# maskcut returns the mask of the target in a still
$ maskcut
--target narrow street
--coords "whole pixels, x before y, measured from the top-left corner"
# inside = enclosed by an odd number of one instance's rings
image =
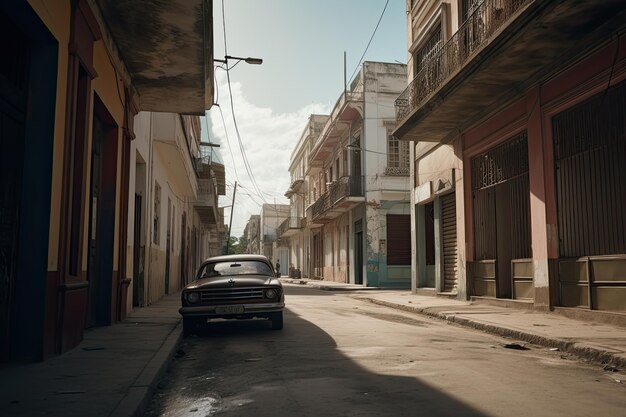
[[[506,349],[503,345],[511,341],[424,317],[374,305],[358,299],[360,293],[336,293],[287,284],[286,293],[285,329],[272,332],[267,322],[212,323],[206,334],[184,338],[148,408],[146,417],[161,416],[414,416],[623,416],[626,409],[626,386],[615,382],[614,376],[595,365],[591,365],[542,347],[529,346],[528,350]]]

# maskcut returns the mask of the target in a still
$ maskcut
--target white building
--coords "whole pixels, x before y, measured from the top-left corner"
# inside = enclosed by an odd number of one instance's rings
[[[217,207],[217,196],[225,193],[223,165],[211,163],[200,151],[200,125],[198,116],[183,116],[171,113],[140,112],[135,118],[134,129],[137,138],[131,142],[130,156],[127,267],[134,278],[128,303],[130,307],[147,305],[159,299],[165,294],[175,293],[190,281],[199,263],[206,258],[220,253],[220,236],[223,232],[223,211]]]
[[[279,242],[276,246],[276,251],[274,245],[277,240],[277,232],[280,225],[289,215],[290,206],[285,204],[263,204],[261,208],[260,218],[259,239],[259,253],[266,256],[271,259],[274,264],[279,261],[281,265],[281,274],[286,275],[288,268],[288,249]]]
[[[311,138],[306,138],[306,129],[301,142],[311,141],[304,173],[306,188],[304,225],[310,239],[306,251],[309,258],[307,272],[310,277],[369,286],[410,287],[411,248],[410,244],[409,145],[396,140],[390,133],[395,126],[394,101],[406,85],[406,65],[366,61],[347,91],[341,94],[320,132]],[[292,179],[297,180],[299,159],[304,155],[299,142],[292,156]],[[297,194],[298,186],[292,181],[291,193],[292,213],[299,213],[302,200]],[[300,252],[298,240],[291,239],[291,253]],[[295,262],[303,262],[304,256]]]
[[[259,234],[260,230],[260,215],[251,215],[249,219],[245,228],[244,233],[247,238],[247,248],[246,252],[250,254],[260,254],[260,238]]]
[[[299,276],[305,278],[312,276],[310,272],[312,268],[311,241],[311,229],[308,225],[309,220],[306,215],[306,209],[311,203],[311,195],[310,188],[312,184],[311,177],[306,175],[309,171],[309,158],[311,149],[322,131],[329,117],[325,115],[311,115],[307,124],[300,138],[291,155],[289,168],[291,180],[290,186],[285,195],[290,201],[290,216],[281,224],[279,232],[280,237],[287,242],[289,249],[289,264],[296,271]]]

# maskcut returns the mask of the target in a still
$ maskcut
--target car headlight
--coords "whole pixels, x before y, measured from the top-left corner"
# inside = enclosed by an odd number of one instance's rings
[[[278,297],[279,293],[280,292],[276,289],[266,289],[264,293],[265,298],[272,299],[274,299]]]
[[[193,304],[198,302],[200,298],[200,296],[198,292],[189,292],[188,294],[187,292],[186,298],[189,303]]]

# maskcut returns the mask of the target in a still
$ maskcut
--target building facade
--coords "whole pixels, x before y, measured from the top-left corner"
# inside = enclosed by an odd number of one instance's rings
[[[247,238],[247,253],[252,254],[260,254],[260,215],[251,215],[246,225],[245,231]]]
[[[158,300],[165,294],[175,293],[192,280],[199,264],[206,258],[221,254],[221,239],[219,225],[223,223],[218,207],[218,195],[225,195],[224,166],[202,156],[200,145],[200,121],[198,116],[184,116],[172,113],[139,112],[134,121],[136,138],[131,144],[128,228],[127,270],[132,271],[132,286],[129,290],[128,308],[144,306]]]
[[[624,118],[626,106],[626,44],[623,39],[626,20],[622,1],[579,2],[516,0],[407,1],[409,41],[408,87],[396,101],[397,125],[394,133],[401,141],[412,141],[412,185],[414,269],[413,288],[452,293],[463,299],[471,297],[543,310],[552,308],[565,312],[626,311],[626,220],[623,199],[614,197],[625,193],[623,182],[626,140]]]
[[[285,204],[266,204],[262,205],[259,217],[259,254],[267,256],[275,266],[276,261],[280,261],[280,271],[282,276],[287,275],[289,258],[287,246],[283,242],[279,240],[278,230],[283,221],[289,217],[290,210],[290,206]]]
[[[406,65],[364,61],[355,79],[340,97],[311,149],[306,175],[309,179],[308,192],[310,204],[306,211],[307,225],[310,229],[310,276],[327,280],[371,286],[406,287],[410,286],[409,181],[409,167],[408,148],[390,135],[394,125],[393,102],[406,84]]]
[[[2,57],[0,107],[2,155],[0,185],[0,316],[0,360],[39,360],[78,345],[86,326],[108,325],[125,317],[132,278],[127,266],[130,145],[134,138],[133,117],[139,110],[202,114],[213,103],[212,26],[211,1],[174,1],[159,7],[148,1],[139,1],[131,7],[98,0],[63,0],[51,2],[42,0],[7,0],[0,3],[0,53]],[[161,32],[148,29],[162,27]]]
[[[290,199],[290,216],[280,225],[279,235],[289,248],[289,275],[293,277],[309,278],[313,276],[310,271],[312,270],[312,258],[311,253],[312,231],[317,231],[317,228],[311,227],[310,220],[307,216],[307,208],[310,204],[313,193],[309,192],[312,184],[312,178],[309,174],[309,159],[311,148],[318,138],[330,116],[324,115],[311,115],[299,140],[291,155],[289,169],[291,181],[285,196]]]

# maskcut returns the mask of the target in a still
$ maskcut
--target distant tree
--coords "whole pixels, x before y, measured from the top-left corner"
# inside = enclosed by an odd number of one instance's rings
[[[235,253],[243,254],[247,253],[248,240],[246,234],[244,233],[240,238],[239,236],[237,247],[237,252]]]
[[[238,238],[233,236],[230,236],[230,241],[228,247],[228,252],[225,254],[236,254],[240,252],[237,252],[238,242]],[[227,249],[225,248],[224,248],[225,250]]]

